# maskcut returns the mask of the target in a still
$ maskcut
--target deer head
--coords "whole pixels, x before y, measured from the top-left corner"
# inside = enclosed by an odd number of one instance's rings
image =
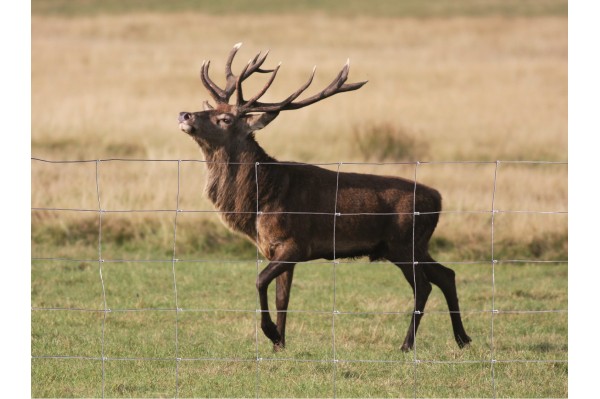
[[[311,84],[315,74],[316,66],[313,70],[307,82],[296,91],[281,102],[269,103],[259,101],[273,83],[281,64],[273,69],[261,69],[269,52],[259,53],[247,63],[238,76],[234,75],[231,68],[232,61],[242,44],[238,43],[233,47],[225,64],[226,84],[224,89],[216,85],[209,76],[210,61],[202,63],[200,76],[202,83],[216,103],[215,108],[205,100],[203,112],[181,112],[178,119],[180,129],[194,138],[204,148],[209,147],[213,148],[218,147],[234,137],[239,138],[247,137],[253,132],[263,128],[278,116],[280,111],[299,109],[341,92],[356,90],[364,85],[367,81],[356,83],[346,83],[349,71],[349,60],[344,66],[337,76],[325,89],[314,95],[299,101],[295,101]],[[271,73],[270,77],[265,85],[258,93],[248,100],[244,99],[242,83],[254,73]],[[234,104],[230,104],[230,98],[236,92],[236,100]]]

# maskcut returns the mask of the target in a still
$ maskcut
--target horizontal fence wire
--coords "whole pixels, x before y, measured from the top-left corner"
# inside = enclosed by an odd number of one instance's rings
[[[337,391],[337,365],[347,363],[414,364],[414,395],[417,396],[418,375],[417,364],[490,364],[494,398],[496,396],[495,365],[507,363],[567,363],[567,359],[500,359],[495,357],[494,338],[494,317],[504,314],[568,314],[568,309],[516,310],[496,309],[495,302],[496,297],[495,268],[502,264],[568,264],[568,260],[514,259],[496,259],[494,244],[494,221],[496,216],[502,214],[513,214],[568,215],[568,210],[508,210],[496,209],[495,200],[496,196],[498,169],[501,164],[528,165],[569,165],[563,161],[479,161],[405,162],[344,162],[300,164],[333,168],[337,174],[335,194],[335,206],[333,212],[272,212],[259,210],[258,178],[256,178],[257,192],[256,211],[234,212],[215,210],[180,209],[181,167],[183,163],[207,164],[208,161],[192,159],[137,159],[111,158],[91,160],[50,160],[32,157],[32,162],[43,164],[69,164],[86,163],[95,165],[95,182],[98,208],[32,207],[32,212],[70,212],[95,213],[99,215],[97,258],[80,258],[32,256],[32,268],[39,262],[56,262],[97,263],[102,293],[102,308],[42,306],[31,306],[31,312],[85,312],[102,314],[101,343],[101,356],[71,356],[56,354],[33,354],[31,359],[91,360],[100,362],[102,371],[102,397],[105,397],[106,371],[106,361],[166,361],[175,362],[175,396],[179,397],[179,363],[184,362],[205,361],[224,362],[256,362],[256,397],[260,397],[260,385],[262,376],[259,363],[267,362],[332,363],[333,367],[332,384],[335,398]],[[343,311],[336,307],[336,275],[338,267],[345,264],[365,264],[390,263],[386,261],[368,261],[336,259],[335,220],[348,216],[378,216],[423,215],[432,214],[474,214],[489,215],[491,220],[490,231],[491,258],[463,261],[442,261],[446,265],[491,265],[492,274],[491,289],[491,309],[472,309],[460,310],[461,314],[490,314],[490,358],[475,360],[436,360],[419,358],[416,339],[411,360],[369,359],[352,359],[340,357],[336,350],[336,315],[414,315],[416,311]],[[259,348],[260,315],[267,310],[261,310],[257,294],[255,309],[180,308],[178,300],[176,265],[181,262],[192,263],[256,263],[256,276],[268,262],[256,249],[256,259],[251,260],[211,259],[189,259],[178,257],[177,248],[178,216],[185,214],[214,214],[220,216],[239,213],[257,215],[276,215],[285,214],[330,216],[333,223],[333,261],[317,260],[304,263],[332,265],[332,310],[270,310],[274,315],[278,312],[323,315],[332,315],[332,356],[326,359],[305,359],[261,356]],[[337,202],[340,168],[344,165],[414,165],[415,194],[417,185],[419,168],[424,165],[493,165],[494,169],[492,200],[490,210],[456,210],[433,212],[416,212],[413,202],[413,212],[397,212],[376,213],[368,212],[348,213],[338,212]],[[103,164],[110,162],[143,163],[150,162],[173,163],[177,165],[177,190],[175,207],[171,209],[103,209],[100,180]],[[181,357],[179,351],[179,314],[194,313],[246,313],[255,315],[255,352],[253,357]],[[164,213],[173,215],[172,244],[172,257],[163,259],[107,259],[103,253],[103,215],[124,213]],[[107,315],[111,313],[135,313],[139,312],[171,312],[175,314],[174,333],[174,357],[106,357],[105,346],[105,334]],[[103,275],[104,265],[120,263],[170,263],[175,307],[109,308]],[[254,165],[256,177],[260,166],[287,166],[299,164],[282,162],[258,164],[231,163],[235,165]],[[413,273],[418,264],[436,263],[415,261],[413,244],[413,261],[393,263],[412,265]],[[424,311],[423,314],[450,314],[452,311]],[[413,239],[415,218],[413,217]],[[42,188],[32,186],[32,190]],[[294,260],[286,263],[299,263]]]

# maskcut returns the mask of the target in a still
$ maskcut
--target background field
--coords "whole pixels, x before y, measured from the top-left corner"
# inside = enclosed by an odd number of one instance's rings
[[[479,397],[567,397],[567,165],[494,161],[567,161],[567,1],[318,2],[278,2],[263,0],[250,10],[244,2],[165,2],[32,1],[32,157],[48,160],[88,160],[92,162],[51,163],[32,160],[32,395],[63,397],[95,396],[124,397],[202,396]],[[432,244],[433,256],[455,268],[466,327],[474,342],[466,351],[455,348],[442,294],[434,289],[418,336],[416,353],[404,354],[398,351],[408,324],[412,301],[409,286],[393,266],[359,260],[337,264],[315,262],[298,266],[288,322],[289,349],[275,354],[256,326],[255,277],[260,264],[252,245],[224,229],[203,195],[205,176],[201,152],[176,126],[177,112],[198,110],[208,96],[197,77],[201,62],[210,58],[213,77],[220,83],[223,63],[233,43],[244,42],[234,66],[237,70],[259,50],[271,49],[268,65],[284,64],[266,100],[281,100],[303,83],[316,63],[315,91],[327,84],[350,57],[350,81],[370,80],[360,91],[340,95],[308,108],[280,115],[257,139],[277,159],[324,163],[345,162],[342,170],[415,177],[443,193],[445,210]],[[493,243],[491,239],[491,200],[495,206]],[[248,93],[262,82],[250,83]]]

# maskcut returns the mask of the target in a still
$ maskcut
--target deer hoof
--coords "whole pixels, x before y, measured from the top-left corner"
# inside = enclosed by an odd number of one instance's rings
[[[275,324],[271,322],[269,323],[263,323],[261,326],[262,330],[266,337],[270,339],[273,343],[273,344],[277,344],[281,341],[281,337],[279,333]]]
[[[275,353],[279,352],[283,352],[285,349],[285,344],[281,343],[283,342],[273,343],[273,350]]]
[[[412,348],[412,347],[405,343],[401,346],[401,351],[404,352],[409,352]]]
[[[466,335],[462,336],[457,335],[455,338],[459,348],[463,348],[469,345],[472,340],[469,336],[465,334]]]

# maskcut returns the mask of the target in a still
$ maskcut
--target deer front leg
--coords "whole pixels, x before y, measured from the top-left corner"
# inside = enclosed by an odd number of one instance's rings
[[[283,340],[282,335],[278,329],[278,326],[274,324],[269,313],[268,296],[268,286],[272,281],[283,273],[293,270],[294,264],[280,261],[273,261],[268,264],[268,266],[260,272],[256,282],[261,310],[261,328],[263,332],[274,344],[274,348],[279,348],[283,347]],[[289,289],[287,289],[287,301],[289,301]],[[282,321],[283,325],[285,325],[285,315]],[[291,277],[289,280],[291,285]],[[278,314],[278,321],[280,316]]]
[[[285,331],[287,311],[288,307],[293,276],[294,267],[292,266],[290,269],[284,272],[276,278],[276,305],[278,313],[277,314],[277,330],[280,335],[280,343],[274,345],[274,350],[279,351],[285,348]]]

